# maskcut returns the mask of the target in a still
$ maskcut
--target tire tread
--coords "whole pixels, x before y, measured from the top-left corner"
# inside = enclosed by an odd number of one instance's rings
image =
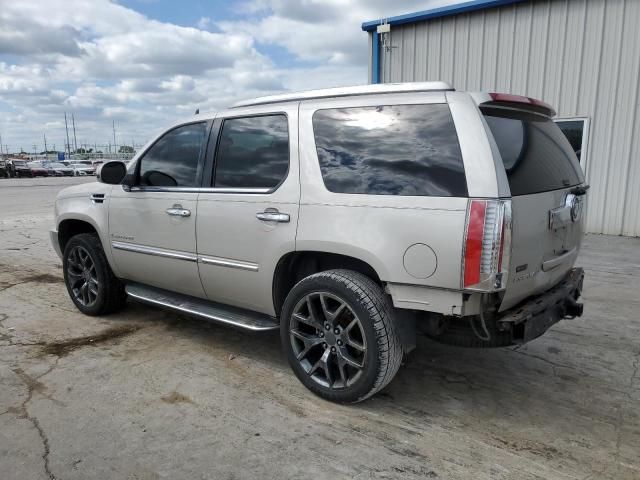
[[[104,298],[97,308],[86,310],[80,309],[79,305],[75,305],[85,314],[93,316],[111,314],[123,308],[126,302],[127,295],[125,291],[123,283],[115,276],[109,264],[103,249],[101,241],[97,234],[91,233],[82,233],[72,237],[67,244],[65,251],[65,259],[66,257],[66,252],[73,241],[83,243],[91,249],[91,253],[96,255],[95,263],[97,268],[101,269],[105,279],[104,284]]]
[[[320,272],[306,277],[297,284],[294,289],[304,282],[312,282],[326,279],[341,285],[352,292],[358,299],[359,303],[368,313],[373,325],[378,351],[379,368],[373,385],[365,392],[349,403],[355,403],[363,401],[377,393],[390,383],[400,368],[403,357],[403,348],[394,323],[393,309],[389,300],[379,285],[370,278],[358,272],[344,269],[337,269]]]

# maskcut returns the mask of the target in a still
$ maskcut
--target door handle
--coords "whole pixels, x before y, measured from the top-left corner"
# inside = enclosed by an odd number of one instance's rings
[[[182,207],[182,205],[178,204],[174,204],[173,207],[166,209],[166,213],[171,216],[189,217],[191,215],[191,211]]]
[[[291,220],[289,214],[284,213],[280,213],[277,209],[271,208],[267,208],[264,212],[260,212],[256,214],[257,218],[262,221],[270,221],[283,223],[287,223]]]

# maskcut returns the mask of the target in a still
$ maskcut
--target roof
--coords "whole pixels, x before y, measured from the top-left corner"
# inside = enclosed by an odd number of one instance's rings
[[[394,83],[361,85],[313,90],[275,95],[268,96],[237,102],[233,107],[240,107],[311,99],[373,94],[396,93],[438,91],[449,91],[454,90],[452,86],[445,82],[438,81],[430,82]]]
[[[518,3],[526,0],[470,0],[428,10],[365,22],[362,25],[362,30],[367,31],[375,31],[377,26],[385,22],[391,25],[398,25],[417,22],[431,19],[454,15],[462,13]]]

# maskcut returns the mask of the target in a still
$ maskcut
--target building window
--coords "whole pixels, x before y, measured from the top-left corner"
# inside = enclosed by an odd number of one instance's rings
[[[554,120],[560,129],[567,138],[578,158],[583,169],[585,168],[586,151],[588,143],[589,123],[589,118],[558,118]]]

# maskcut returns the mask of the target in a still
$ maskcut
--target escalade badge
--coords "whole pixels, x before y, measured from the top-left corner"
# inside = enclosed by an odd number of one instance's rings
[[[581,215],[582,211],[582,202],[580,198],[580,197],[573,195],[573,197],[570,201],[570,206],[571,218],[573,222],[574,222],[578,221]]]

